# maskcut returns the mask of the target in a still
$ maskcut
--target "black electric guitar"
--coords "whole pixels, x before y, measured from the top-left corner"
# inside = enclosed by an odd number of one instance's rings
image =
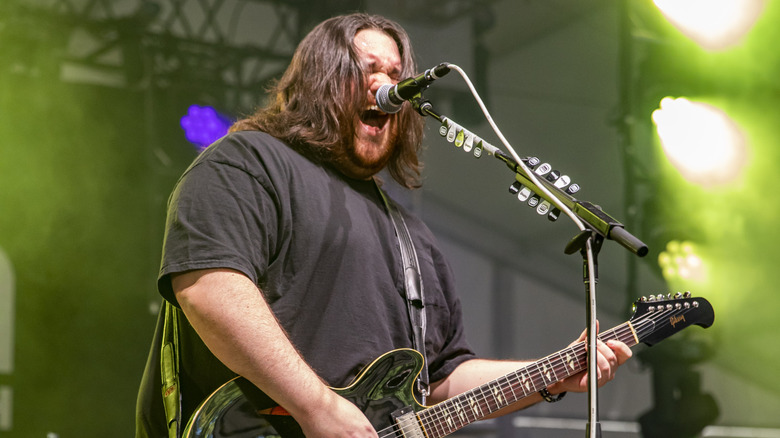
[[[422,367],[423,357],[413,349],[401,349],[387,352],[365,368],[350,386],[333,390],[361,408],[383,438],[437,438],[446,436],[550,385],[586,369],[587,354],[585,342],[580,342],[541,359],[518,370],[433,406],[422,406],[415,399],[413,392],[415,380]],[[204,400],[190,419],[184,431],[184,437],[257,436],[274,435],[289,438],[304,437],[294,420],[243,378],[238,377],[226,383]],[[643,298],[635,303],[633,316],[630,320],[610,330],[601,332],[598,337],[603,341],[614,339],[621,341],[631,347],[641,342],[652,345],[693,324],[707,328],[713,324],[714,316],[711,304],[703,298],[693,298],[687,293],[683,295]],[[269,431],[267,422],[262,418],[269,418],[280,431],[284,426],[285,432]]]

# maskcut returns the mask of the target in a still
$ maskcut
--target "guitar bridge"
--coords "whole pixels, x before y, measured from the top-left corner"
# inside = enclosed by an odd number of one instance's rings
[[[411,406],[407,406],[392,413],[391,415],[398,429],[403,435],[404,438],[427,438],[416,414]]]

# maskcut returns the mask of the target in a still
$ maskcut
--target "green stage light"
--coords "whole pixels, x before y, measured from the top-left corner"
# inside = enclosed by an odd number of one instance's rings
[[[707,279],[706,266],[695,244],[688,241],[670,241],[667,245],[665,250],[660,253],[658,259],[664,278],[670,285],[681,286],[687,286],[705,283]]]
[[[725,112],[714,106],[681,98],[673,99],[668,97],[661,100],[660,107],[651,114],[664,151],[670,162],[686,180],[707,187],[711,187],[733,182],[740,176],[747,162],[748,153],[745,136],[739,127]]]
[[[655,4],[666,18],[670,22],[685,35],[707,50],[717,51],[736,45],[753,26],[763,11],[765,0],[654,0]]]

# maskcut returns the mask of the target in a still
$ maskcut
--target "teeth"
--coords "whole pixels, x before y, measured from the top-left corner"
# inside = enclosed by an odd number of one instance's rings
[[[367,110],[369,111],[373,110],[374,111],[379,111],[379,107],[376,105],[370,105]]]

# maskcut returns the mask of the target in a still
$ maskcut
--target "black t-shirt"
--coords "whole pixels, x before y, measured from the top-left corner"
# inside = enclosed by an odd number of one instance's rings
[[[328,166],[317,165],[275,138],[258,131],[229,134],[201,154],[180,179],[170,199],[158,289],[165,299],[175,303],[168,275],[193,269],[228,268],[240,271],[256,283],[304,359],[333,387],[346,387],[363,367],[385,352],[402,347],[414,347],[405,298],[401,258],[393,227],[374,181],[350,180]],[[421,221],[401,208],[415,244],[423,282],[427,322],[426,353],[432,383],[445,377],[459,364],[475,356],[465,340],[459,301],[455,294],[451,272],[427,227]],[[205,347],[183,317],[180,332],[182,405],[184,418],[212,391],[233,376]],[[156,427],[160,395],[159,360],[150,357],[139,397],[139,426],[164,431],[164,422]],[[157,338],[150,354],[157,355],[160,346]]]

